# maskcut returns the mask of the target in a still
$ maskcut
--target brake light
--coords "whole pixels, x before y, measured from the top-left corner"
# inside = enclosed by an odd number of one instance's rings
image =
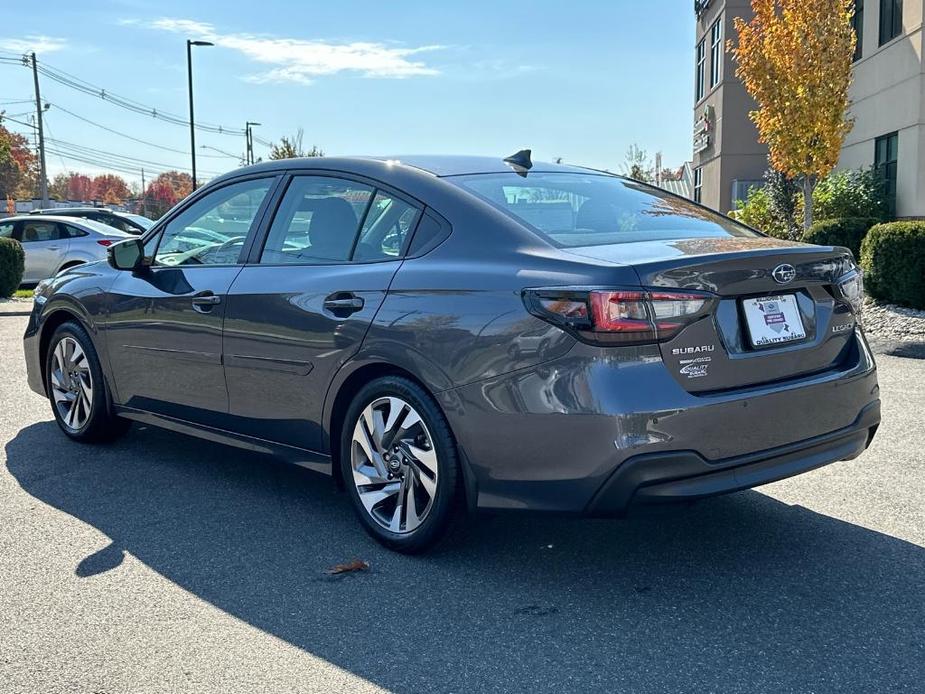
[[[672,338],[688,325],[708,314],[714,302],[713,295],[699,293],[637,290],[575,289],[532,289],[525,292],[524,297],[528,310],[535,315],[572,332],[585,341],[599,343],[640,344],[664,341]]]
[[[102,240],[97,240],[97,243],[102,246],[107,247],[111,246],[114,242],[112,240],[104,239],[100,239]]]

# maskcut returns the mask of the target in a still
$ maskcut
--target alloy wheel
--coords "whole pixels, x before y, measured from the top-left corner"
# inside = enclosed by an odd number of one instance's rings
[[[364,409],[356,422],[351,445],[351,463],[353,478],[361,503],[371,518],[384,529],[397,534],[411,533],[422,524],[432,507],[436,493],[438,474],[437,456],[430,433],[421,417],[414,407],[401,398],[389,396],[377,398]]]
[[[80,344],[74,338],[67,336],[58,342],[53,353],[50,375],[51,388],[56,408],[61,419],[68,428],[76,431],[85,426],[91,415],[93,399],[93,382],[88,358]]]

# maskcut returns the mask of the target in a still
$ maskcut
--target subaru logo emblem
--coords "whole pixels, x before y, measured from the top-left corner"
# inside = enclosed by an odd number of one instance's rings
[[[792,281],[796,276],[796,269],[791,264],[781,264],[774,268],[771,274],[775,281],[780,284],[786,284]]]

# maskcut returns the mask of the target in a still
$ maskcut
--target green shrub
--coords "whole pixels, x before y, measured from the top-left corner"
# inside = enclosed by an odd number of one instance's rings
[[[24,252],[19,242],[10,238],[0,237],[0,298],[7,298],[11,296],[21,283],[24,271]]]
[[[803,236],[803,241],[814,244],[830,246],[844,246],[851,250],[855,258],[859,258],[861,245],[863,239],[871,227],[878,223],[877,219],[863,218],[839,218],[837,219],[826,219],[815,222]]]
[[[890,219],[890,203],[883,178],[873,168],[835,171],[818,183],[813,191],[813,217],[818,220],[825,220],[845,218],[869,218],[878,222]],[[784,239],[790,239],[789,230],[794,229],[794,238],[799,238],[803,215],[803,200],[801,187],[770,169],[765,175],[766,184],[762,187],[750,189],[747,199],[737,203],[737,209],[730,216],[771,236]]]
[[[731,217],[751,227],[771,236],[787,239],[787,229],[781,226],[770,211],[769,197],[765,188],[751,187],[745,201],[738,201],[736,210],[730,213]]]
[[[820,220],[842,218],[872,218],[878,221],[887,221],[890,217],[890,204],[884,179],[874,168],[834,171],[818,183],[813,193],[813,213],[815,218]]]
[[[925,308],[925,221],[903,221],[876,225],[869,230],[861,245],[861,264],[865,272],[865,286],[873,296],[899,304],[919,308]]]

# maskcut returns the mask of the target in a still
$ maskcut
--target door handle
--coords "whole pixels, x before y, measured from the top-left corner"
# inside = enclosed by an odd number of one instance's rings
[[[210,291],[205,291],[193,296],[191,300],[194,310],[203,313],[211,311],[211,307],[221,303],[221,297]]]
[[[364,299],[349,292],[338,292],[327,297],[323,304],[324,308],[330,311],[336,315],[341,314],[351,314],[361,310],[364,306]]]

